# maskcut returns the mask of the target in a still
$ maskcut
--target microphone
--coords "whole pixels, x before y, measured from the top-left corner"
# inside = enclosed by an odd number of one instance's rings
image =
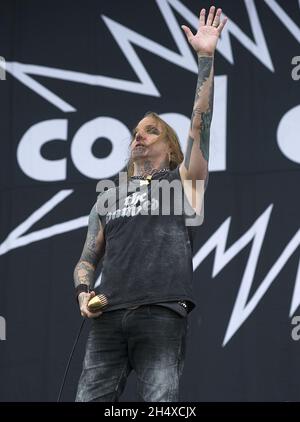
[[[89,311],[94,312],[98,311],[107,305],[108,303],[107,297],[103,294],[100,294],[95,296],[91,299],[90,299],[87,306]]]

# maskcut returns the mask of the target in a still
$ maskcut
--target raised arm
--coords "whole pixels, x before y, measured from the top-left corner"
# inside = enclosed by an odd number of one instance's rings
[[[94,278],[97,265],[104,253],[105,249],[105,243],[103,231],[99,217],[96,211],[95,204],[90,213],[88,223],[88,230],[85,242],[81,256],[74,270],[74,283],[76,288],[80,284],[84,284],[90,287],[93,283]],[[95,317],[102,313],[92,313],[88,311],[87,306],[88,301],[95,295],[95,292],[87,293],[81,292],[78,297],[82,316]]]
[[[220,18],[223,9],[217,9],[215,14],[215,7],[211,6],[205,23],[205,16],[206,12],[203,8],[200,13],[199,24],[199,28],[195,36],[187,26],[182,26],[189,42],[197,53],[198,61],[198,77],[195,97],[186,151],[184,160],[180,167],[181,180],[191,180],[194,182],[197,180],[205,180],[207,183],[208,175],[209,145],[210,139],[210,127],[212,118],[213,108],[214,80],[214,54],[218,39],[226,22],[226,17],[221,23]]]

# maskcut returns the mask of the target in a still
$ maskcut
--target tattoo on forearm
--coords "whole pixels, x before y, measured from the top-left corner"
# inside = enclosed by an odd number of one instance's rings
[[[209,157],[210,124],[211,125],[213,106],[214,83],[213,78],[213,57],[208,57],[204,56],[202,57],[198,57],[199,69],[196,91],[193,110],[191,118],[191,130],[198,127],[200,128],[199,137],[199,144],[200,150],[205,160],[208,161]],[[185,164],[186,169],[188,170],[190,164],[191,154],[194,139],[189,135],[186,153]]]
[[[96,238],[94,234],[92,234],[88,233],[81,258],[91,263],[93,265],[97,257],[96,250],[95,252]]]
[[[196,114],[194,109],[193,109],[191,117],[190,128],[191,129],[192,129],[195,115]]]
[[[75,287],[80,284],[84,284],[91,285],[93,281],[95,269],[94,268],[89,262],[83,261],[79,261],[79,262],[75,268],[74,275],[74,279]]]
[[[94,206],[89,216],[88,231],[86,239],[80,259],[74,270],[74,280],[75,286],[81,283],[90,285],[92,283],[95,271],[100,258],[99,253],[99,248],[96,244],[96,239],[98,234],[101,227],[99,217],[96,210]]]
[[[206,82],[210,75],[213,63],[213,57],[209,57],[203,56],[205,57],[199,57],[198,60],[199,71],[198,76],[196,91],[194,103],[195,106],[201,96],[201,91],[204,83]]]
[[[81,259],[91,263],[94,267],[97,261],[96,240],[98,234],[100,229],[100,224],[99,217],[95,209],[95,207],[94,206],[89,216],[88,229],[87,237],[85,243],[81,257]]]
[[[209,110],[209,112],[201,114],[201,119],[200,140],[200,149],[205,160],[208,161],[209,157],[209,149],[210,131],[211,117],[211,113]]]

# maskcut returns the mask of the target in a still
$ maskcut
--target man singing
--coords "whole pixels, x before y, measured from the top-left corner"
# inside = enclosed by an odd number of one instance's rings
[[[179,381],[183,369],[188,321],[188,314],[195,306],[192,289],[192,244],[184,213],[175,213],[173,204],[168,215],[163,215],[160,201],[149,197],[155,181],[179,182],[192,209],[196,212],[195,202],[197,181],[203,181],[207,186],[210,130],[213,108],[213,72],[214,54],[218,39],[226,22],[220,20],[222,10],[212,6],[206,19],[206,9],[201,9],[198,30],[194,36],[187,26],[182,26],[188,40],[197,54],[199,67],[198,78],[185,156],[183,157],[177,137],[173,129],[154,112],[147,113],[134,129],[130,146],[130,158],[128,164],[128,181],[126,193],[122,196],[120,186],[104,191],[98,198],[89,215],[88,232],[82,254],[74,272],[75,288],[82,317],[91,318],[92,324],[88,338],[82,372],[78,386],[76,401],[118,401],[124,389],[127,377],[132,369],[136,372],[140,399],[147,402],[178,401]],[[96,294],[88,288],[93,285],[96,267],[103,257],[100,291],[104,306],[99,310],[93,311],[88,303]],[[104,199],[115,206],[105,214],[100,212],[100,202]],[[141,212],[150,206],[152,212]]]

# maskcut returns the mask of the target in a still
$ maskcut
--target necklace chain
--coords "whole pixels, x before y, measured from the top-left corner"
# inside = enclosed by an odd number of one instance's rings
[[[166,172],[170,170],[169,168],[162,168],[164,169],[155,170],[151,173],[153,174],[148,174],[144,176],[131,176],[131,179],[139,179],[144,180],[148,176],[152,176],[162,173]]]

